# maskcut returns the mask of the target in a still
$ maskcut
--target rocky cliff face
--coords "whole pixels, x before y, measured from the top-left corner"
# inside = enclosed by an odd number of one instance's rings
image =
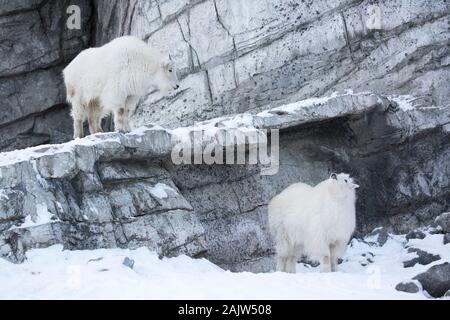
[[[173,127],[223,115],[267,108],[312,97],[327,95],[337,90],[369,91],[381,94],[410,94],[431,105],[448,106],[449,91],[449,22],[450,4],[446,0],[376,1],[337,0],[333,1],[227,0],[111,0],[44,1],[23,0],[1,5],[0,11],[1,38],[0,93],[2,113],[0,117],[0,150],[11,150],[23,147],[70,140],[71,130],[60,71],[84,47],[101,45],[120,35],[133,34],[145,39],[148,43],[171,55],[179,70],[182,86],[178,93],[168,97],[162,97],[157,93],[150,93],[140,105],[134,119],[135,127],[152,122]],[[65,26],[68,4],[78,5],[81,10],[81,30],[70,30]]]
[[[248,114],[213,120],[196,127],[171,130],[155,127],[143,128],[125,135],[117,133],[100,134],[61,145],[47,146],[0,154],[0,253],[13,261],[22,261],[26,249],[60,243],[71,249],[86,249],[104,247],[132,247],[147,246],[166,256],[184,253],[193,256],[204,256],[223,267],[233,270],[263,271],[272,268],[273,243],[267,229],[267,202],[290,183],[301,181],[314,184],[328,177],[330,171],[347,171],[356,177],[360,186],[357,207],[358,233],[364,233],[382,225],[395,232],[404,232],[433,221],[435,216],[449,208],[450,182],[450,108],[413,107],[407,100],[391,99],[373,94],[343,94],[326,98],[309,100],[253,115]],[[194,130],[202,130],[213,143],[225,128],[259,132],[260,129],[280,129],[280,169],[276,175],[261,175],[261,165],[174,165],[170,154],[181,138],[193,137]]]
[[[72,134],[68,108],[65,104],[65,92],[61,72],[64,66],[80,51],[89,45],[92,10],[89,1],[85,0],[70,1],[66,0],[23,0],[21,1],[2,1],[0,7],[0,150],[10,150],[47,143],[63,142],[69,140]],[[77,4],[82,10],[83,14],[81,24],[81,30],[69,30],[66,26],[66,9],[71,4]]]
[[[130,1],[82,0],[69,2],[81,6],[82,30],[69,30],[64,26],[68,1],[24,1],[0,6],[0,104],[0,150],[14,150],[22,147],[70,140],[72,130],[60,72],[69,60],[87,45],[100,45],[122,34],[135,34],[171,56],[179,70],[181,89],[167,98],[153,91],[142,100],[133,119],[135,127],[153,123],[163,125],[168,129],[154,127],[124,135],[116,133],[103,134],[57,146],[50,145],[0,155],[0,255],[21,262],[27,249],[61,243],[70,249],[147,246],[166,256],[184,253],[193,256],[205,256],[222,266],[234,270],[268,270],[272,262],[273,245],[267,230],[266,206],[271,197],[293,182],[301,181],[314,184],[326,178],[331,171],[348,171],[360,184],[357,206],[358,233],[364,233],[381,224],[394,232],[404,232],[431,222],[439,213],[450,210],[450,115],[449,111],[450,5],[449,1],[372,1],[190,0]],[[190,125],[197,121],[232,114],[241,114],[209,121],[208,132],[236,124],[250,130],[280,128],[280,171],[274,176],[261,175],[259,165],[173,165],[169,155],[178,131],[190,135],[193,128],[170,130],[181,125]],[[321,97],[292,105],[286,104],[313,97]]]
[[[148,96],[138,110],[134,121],[137,126],[150,122],[176,126],[222,115],[262,109],[308,98],[326,95],[338,90],[370,91],[381,94],[411,94],[431,105],[448,105],[450,90],[449,23],[450,5],[448,1],[415,0],[363,1],[345,0],[323,1],[248,0],[209,0],[111,1],[95,0],[99,20],[96,25],[95,43],[100,45],[119,35],[132,34],[146,39],[148,43],[171,55],[180,71],[183,86],[177,94],[165,98],[156,93]]]

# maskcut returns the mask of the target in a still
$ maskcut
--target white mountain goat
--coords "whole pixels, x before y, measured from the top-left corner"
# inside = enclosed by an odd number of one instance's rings
[[[83,121],[88,118],[90,134],[101,132],[101,120],[111,112],[114,116],[115,131],[130,131],[129,118],[134,112],[139,99],[148,92],[151,87],[155,87],[164,93],[179,88],[175,70],[169,58],[147,45],[144,41],[132,36],[125,36],[117,38],[101,47],[87,49],[81,52],[63,71],[67,94],[67,101],[72,104],[72,115],[74,123],[74,138],[83,138]]]
[[[355,203],[356,199],[355,190],[358,186],[348,174],[338,174],[332,173],[330,178],[313,187],[303,183],[296,183],[291,185],[271,200],[268,207],[269,227],[276,244],[277,270],[292,273],[296,273],[296,261],[302,255],[307,255],[310,259],[320,261],[322,272],[336,271],[338,260],[345,252],[349,240],[355,228]]]

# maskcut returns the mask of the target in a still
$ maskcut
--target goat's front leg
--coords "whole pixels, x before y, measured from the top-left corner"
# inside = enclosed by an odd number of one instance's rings
[[[288,257],[283,255],[277,255],[277,263],[276,270],[279,271],[284,272],[288,272],[287,267]]]
[[[130,132],[131,130],[130,119],[130,115],[128,110],[125,110],[124,121],[124,131],[126,132]]]
[[[115,131],[117,131],[123,133],[126,131],[127,122],[126,119],[127,114],[124,106],[120,106],[122,107],[116,108],[114,110],[114,121]]]
[[[331,267],[331,271],[333,272],[337,271],[338,260],[337,245],[335,244],[331,244],[330,247],[330,251]]]
[[[286,267],[286,272],[291,273],[296,273],[296,269],[297,259],[295,255],[292,255],[287,258]]]
[[[331,266],[330,255],[328,254],[329,255],[324,255],[321,260],[320,263],[321,272],[331,272]]]
[[[137,105],[137,104],[139,101],[139,97],[137,96],[128,96],[125,103],[125,116],[126,114],[125,123],[125,129],[127,132],[131,131],[131,127],[130,122],[131,117],[134,113],[136,109]]]

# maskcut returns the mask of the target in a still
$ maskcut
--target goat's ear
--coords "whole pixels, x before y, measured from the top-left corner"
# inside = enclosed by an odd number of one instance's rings
[[[164,68],[168,68],[170,64],[170,62],[168,61],[162,61],[160,64],[161,67]]]
[[[336,173],[332,173],[330,176],[331,179],[337,180],[337,176]]]

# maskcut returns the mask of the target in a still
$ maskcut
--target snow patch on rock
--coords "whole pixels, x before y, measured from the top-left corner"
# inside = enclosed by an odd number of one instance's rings
[[[174,189],[167,185],[163,183],[157,183],[154,187],[150,189],[150,193],[154,196],[160,199],[163,199],[168,197],[168,195],[166,191],[170,191],[176,194],[177,193]]]
[[[52,213],[48,211],[48,206],[44,203],[38,203],[36,206],[36,217],[33,218],[30,214],[26,216],[24,221],[21,225],[16,227],[12,227],[11,230],[14,229],[21,229],[39,226],[42,225],[52,223],[59,221]]]

